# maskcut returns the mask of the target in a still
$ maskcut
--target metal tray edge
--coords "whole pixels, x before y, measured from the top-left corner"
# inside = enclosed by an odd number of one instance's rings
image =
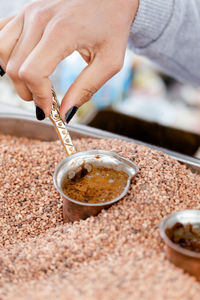
[[[194,171],[200,173],[200,160],[195,158],[172,151],[136,140],[123,136],[115,134],[102,130],[90,127],[86,125],[80,124],[74,124],[70,125],[66,125],[72,135],[81,138],[81,137],[104,138],[113,138],[123,140],[130,142],[133,142],[139,145],[143,145],[164,153],[171,156],[174,159],[186,165]],[[41,122],[37,121],[33,116],[27,114],[17,113],[18,114],[10,113],[4,113],[0,112],[0,121],[4,120],[5,121],[11,119],[13,120],[33,122],[33,124],[36,124],[42,128],[46,127],[51,128],[52,136],[56,138],[56,134],[53,130],[53,126],[50,121],[46,119],[45,121]],[[4,133],[1,127],[0,126],[0,131]]]

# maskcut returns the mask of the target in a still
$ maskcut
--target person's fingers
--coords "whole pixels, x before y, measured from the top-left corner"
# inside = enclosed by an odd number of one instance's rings
[[[34,20],[30,23],[31,22],[25,20],[24,23],[24,29],[17,44],[16,45],[9,59],[6,70],[9,76],[12,80],[15,86],[15,88],[17,92],[21,98],[27,101],[33,99],[32,94],[26,85],[19,77],[19,70],[21,66],[26,59],[35,47],[39,42],[42,36],[43,32],[43,26],[37,26],[40,24]]]
[[[23,15],[17,17],[12,19],[0,32],[0,64],[3,69],[8,75],[11,79],[14,85],[17,92],[22,99],[27,100],[32,100],[32,96],[30,92],[27,88],[25,84],[17,78],[17,75],[16,70],[10,61],[10,58],[13,57],[13,53],[16,46],[19,42],[21,34],[23,29],[24,21]],[[16,57],[17,61],[18,57]]]
[[[0,32],[0,64],[3,69],[6,70],[7,63],[12,52],[20,36],[23,29],[23,16],[22,14],[12,19]]]
[[[82,71],[68,90],[64,97],[60,108],[60,112],[62,119],[68,123],[70,118],[69,112],[75,111],[75,107],[79,107],[86,102],[90,100],[94,93],[108,80],[114,75],[119,72],[123,64],[123,58],[117,57],[114,61],[114,56],[106,56],[105,52],[104,56],[97,54],[93,61]]]
[[[19,71],[19,76],[21,80],[25,82],[32,94],[35,104],[41,108],[45,114],[45,116],[49,116],[52,106],[52,86],[49,77],[53,72],[61,60],[73,52],[72,41],[68,40],[70,47],[65,46],[66,33],[62,36],[60,32],[60,27],[50,28],[47,27],[42,37],[42,38],[38,44],[27,58],[21,67]]]
[[[15,16],[11,16],[9,17],[5,17],[7,18],[0,19],[0,32],[14,17]],[[5,72],[3,68],[4,67],[0,65],[0,75],[1,77],[4,76]],[[2,63],[4,66],[5,68],[5,64]]]
[[[19,40],[14,49],[10,58],[9,57],[9,62],[7,66],[7,72],[9,76],[12,80],[15,86],[17,92],[23,100],[32,100],[33,98],[32,94],[26,85],[19,77],[19,70],[22,65],[26,59],[40,41],[43,35],[44,29],[51,16],[50,14],[41,14],[35,13],[30,6],[25,10],[24,19],[24,25],[22,33]]]
[[[15,16],[13,16],[15,15],[11,16],[0,19],[0,30],[1,30],[13,19],[14,19]]]

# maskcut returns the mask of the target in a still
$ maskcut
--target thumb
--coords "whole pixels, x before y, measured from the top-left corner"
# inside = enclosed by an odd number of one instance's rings
[[[123,64],[123,60],[117,59],[114,63],[110,63],[114,60],[109,57],[103,58],[97,55],[94,59],[79,75],[74,82],[70,87],[66,93],[62,101],[60,108],[60,114],[62,119],[68,123],[73,115],[76,111],[78,107],[79,107],[85,103],[90,100],[94,93],[95,93],[100,89],[103,84],[118,72],[119,72]]]

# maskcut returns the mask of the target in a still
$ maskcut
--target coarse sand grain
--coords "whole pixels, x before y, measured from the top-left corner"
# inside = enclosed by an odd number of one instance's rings
[[[132,182],[128,193],[124,198],[107,210],[103,210],[97,217],[91,217],[86,220],[73,223],[63,224],[62,215],[62,199],[54,187],[52,176],[56,165],[65,157],[59,142],[44,142],[22,138],[0,135],[0,232],[0,299],[21,300],[29,299],[102,300],[120,299],[141,300],[172,300],[176,299],[187,300],[200,300],[200,283],[166,260],[164,253],[164,245],[159,234],[158,227],[162,218],[172,212],[183,209],[200,209],[200,176],[192,172],[184,166],[161,152],[131,143],[114,139],[81,139],[75,141],[77,150],[101,149],[113,151],[133,161],[139,166],[140,170]]]

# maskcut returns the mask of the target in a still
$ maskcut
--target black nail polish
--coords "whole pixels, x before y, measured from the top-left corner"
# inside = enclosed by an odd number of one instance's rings
[[[65,118],[66,122],[69,123],[71,119],[72,119],[76,112],[77,112],[78,108],[79,107],[75,106],[73,107],[66,113]]]
[[[0,76],[3,77],[5,73],[1,66],[0,67]]]
[[[36,106],[36,118],[40,121],[44,120],[45,119],[45,115],[43,111],[40,107]]]

